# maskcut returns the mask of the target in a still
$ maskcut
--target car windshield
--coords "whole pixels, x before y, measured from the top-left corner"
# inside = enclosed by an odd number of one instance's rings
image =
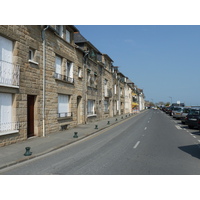
[[[182,111],[185,113],[189,113],[190,109],[186,109],[186,108]]]
[[[200,110],[196,110],[192,109],[191,111],[190,109],[189,115],[200,115]]]
[[[176,108],[176,107],[172,110],[177,111],[181,111],[181,108]]]

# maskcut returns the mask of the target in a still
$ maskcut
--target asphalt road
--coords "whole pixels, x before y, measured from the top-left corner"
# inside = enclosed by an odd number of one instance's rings
[[[193,134],[171,117],[159,110],[148,110],[143,113],[127,120],[120,124],[111,127],[76,143],[29,161],[1,170],[0,174],[17,174],[22,175],[27,174],[40,175],[96,175],[195,175],[200,174],[200,141],[197,137],[193,137],[195,132],[197,136],[197,131],[193,130]]]

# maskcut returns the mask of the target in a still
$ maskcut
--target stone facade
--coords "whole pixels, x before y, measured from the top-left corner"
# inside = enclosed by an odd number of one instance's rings
[[[17,25],[12,26],[0,26],[0,128],[0,146],[3,146],[25,140],[30,137],[36,136],[39,137],[74,127],[78,124],[83,124],[114,116],[131,112],[132,96],[133,87],[126,83],[126,78],[123,74],[119,72],[118,67],[113,67],[113,61],[107,54],[103,54],[80,34],[76,27],[64,25],[39,26]],[[139,102],[143,102],[141,93]]]

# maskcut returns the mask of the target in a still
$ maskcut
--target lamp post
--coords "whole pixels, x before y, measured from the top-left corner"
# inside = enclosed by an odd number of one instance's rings
[[[169,96],[169,97],[171,100],[171,106],[172,104],[172,97]]]

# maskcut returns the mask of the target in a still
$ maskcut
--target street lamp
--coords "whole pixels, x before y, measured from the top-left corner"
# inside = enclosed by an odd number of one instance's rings
[[[169,96],[169,97],[171,100],[171,106],[172,104],[172,97]]]

